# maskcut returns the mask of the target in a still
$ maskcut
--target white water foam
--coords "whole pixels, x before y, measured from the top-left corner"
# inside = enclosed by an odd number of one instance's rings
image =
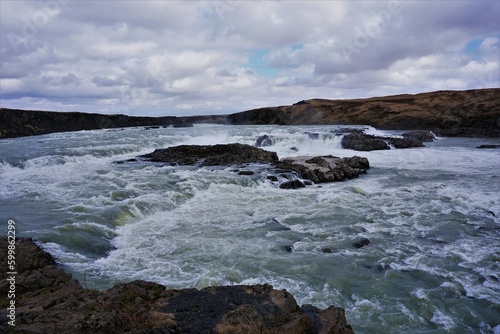
[[[166,284],[171,287],[204,287],[209,285],[269,283],[292,292],[299,304],[310,303],[324,308],[332,304],[347,308],[349,321],[361,328],[355,332],[370,332],[370,327],[394,332],[411,328],[418,332],[452,332],[460,326],[467,329],[478,328],[480,322],[489,330],[498,324],[490,314],[499,303],[500,289],[498,281],[498,234],[500,205],[498,195],[498,153],[477,149],[463,139],[443,139],[422,149],[359,152],[342,149],[333,127],[222,126],[154,130],[133,129],[111,132],[99,131],[59,134],[2,142],[1,184],[2,217],[22,215],[23,230],[41,238],[44,246],[90,286],[108,287],[119,281],[146,279]],[[130,159],[158,148],[187,143],[204,144],[239,142],[253,145],[258,137],[265,134],[272,135],[275,145],[264,148],[281,156],[330,154],[341,156],[359,155],[368,157],[372,168],[358,179],[292,191],[279,190],[258,176],[240,176],[225,168],[180,168],[140,162],[113,165],[114,161]],[[371,244],[361,249],[352,248],[352,242],[362,237],[370,238]],[[471,320],[469,309],[474,311],[476,323]],[[385,131],[377,134],[397,135]],[[291,253],[284,246],[293,246]]]

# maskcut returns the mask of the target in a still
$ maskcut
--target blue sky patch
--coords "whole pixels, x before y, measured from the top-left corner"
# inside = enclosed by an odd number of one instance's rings
[[[266,62],[265,57],[270,51],[266,49],[259,49],[251,53],[248,63],[244,65],[252,69],[256,73],[263,76],[270,78],[275,78],[277,75],[277,69],[272,66]]]

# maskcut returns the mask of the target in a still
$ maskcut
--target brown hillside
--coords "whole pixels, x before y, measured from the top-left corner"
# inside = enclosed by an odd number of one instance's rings
[[[369,125],[383,129],[427,129],[434,130],[446,135],[487,135],[498,136],[500,132],[500,89],[483,89],[463,91],[442,91],[412,95],[408,94],[373,98],[346,100],[337,100],[315,99],[302,101],[290,106],[262,108],[229,115],[227,120],[232,124],[264,124],[305,125],[328,124]]]

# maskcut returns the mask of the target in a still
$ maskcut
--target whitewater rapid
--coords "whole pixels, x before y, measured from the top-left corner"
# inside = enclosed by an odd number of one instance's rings
[[[332,305],[344,307],[356,333],[404,332],[419,333],[499,333],[500,306],[500,224],[499,173],[500,157],[498,150],[479,150],[476,145],[499,142],[493,139],[442,138],[421,148],[363,152],[342,149],[334,126],[240,126],[200,125],[193,128],[167,128],[155,129],[133,128],[62,133],[0,141],[0,221],[15,220],[18,235],[35,238],[87,287],[105,289],[117,283],[140,279],[158,282],[173,288],[202,287],[213,285],[268,283],[291,292],[300,304],[310,303],[322,308]],[[295,190],[282,190],[257,175],[240,176],[230,167],[203,168],[166,166],[140,160],[120,163],[159,148],[183,144],[208,145],[234,142],[253,145],[261,135],[272,135],[273,145],[266,148],[281,157],[307,155],[365,156],[370,160],[371,169],[358,179]],[[372,134],[399,136],[399,131],[382,131],[369,127],[358,127]],[[367,237],[372,243],[357,250],[351,243]],[[258,170],[261,166],[246,166]]]

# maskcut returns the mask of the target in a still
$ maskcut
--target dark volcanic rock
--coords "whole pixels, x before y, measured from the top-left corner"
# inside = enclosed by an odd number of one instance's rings
[[[437,139],[436,138],[436,137],[432,131],[424,130],[414,130],[416,131],[411,131],[403,133],[402,136],[407,139],[423,142],[432,142]]]
[[[477,147],[477,148],[482,149],[495,149],[500,148],[500,145],[490,144],[486,144],[478,146]]]
[[[384,139],[372,135],[368,135],[361,133],[353,133],[345,135],[342,139],[341,142],[342,147],[346,149],[350,149],[358,151],[386,150],[390,148]]]
[[[410,138],[404,138],[384,137],[369,135],[362,133],[353,133],[343,136],[341,143],[342,147],[346,149],[350,149],[358,151],[362,151],[383,150],[390,149],[389,145],[393,145],[396,148],[403,148],[422,147],[424,146],[422,142],[416,139]]]
[[[276,153],[267,151],[248,145],[235,143],[233,144],[206,146],[188,145],[184,145],[162,149],[158,149],[151,153],[141,156],[156,162],[164,162],[173,165],[194,165],[198,164],[202,166],[229,165],[235,165],[247,163],[271,163],[279,161]]]
[[[273,144],[273,137],[267,135],[263,135],[258,138],[257,139],[255,142],[255,146],[258,147],[263,147],[272,146]]]
[[[367,159],[362,157],[341,158],[332,156],[321,156],[317,157],[303,156],[288,158],[283,158],[278,165],[282,169],[286,169],[297,172],[304,179],[310,180],[315,183],[342,181],[355,178],[364,173],[369,169],[369,163]]]
[[[307,134],[310,139],[315,140],[319,139],[319,133],[313,132],[305,132],[305,134]]]
[[[268,135],[263,135],[256,140],[255,146],[258,147],[265,147],[272,146],[273,144],[272,137]]]
[[[387,138],[388,142],[390,143],[396,148],[402,149],[403,148],[424,147],[424,144],[420,141],[415,139],[405,138]]]
[[[272,165],[262,170],[273,175],[267,175],[267,179],[273,182],[281,182],[279,187],[283,189],[294,189],[317,183],[341,181],[355,178],[369,170],[369,161],[365,158],[359,157],[341,158],[332,156],[283,158],[280,162],[276,153],[243,144],[220,144],[222,145],[205,146],[185,145],[156,150],[152,153],[140,156],[155,162],[163,162],[172,165],[222,166],[238,165],[250,163],[263,163]],[[240,171],[240,175],[252,175],[253,171]]]
[[[356,248],[358,248],[358,249],[366,246],[370,244],[372,242],[367,238],[362,238],[359,240],[355,241],[352,245]]]
[[[294,180],[289,180],[282,183],[279,186],[280,189],[292,189],[305,188],[306,186],[303,181],[299,180],[300,179],[296,179]]]
[[[167,290],[165,286],[149,282],[139,281],[117,285],[106,291],[89,290],[84,288],[68,274],[58,267],[52,256],[42,250],[30,239],[18,239],[16,243],[16,326],[14,332],[27,333],[58,333],[62,334],[99,333],[139,333],[143,334],[164,333],[314,333],[353,334],[352,328],[347,323],[343,309],[331,306],[324,311],[310,305],[298,306],[293,296],[285,290],[275,290],[271,285],[233,286],[209,287],[201,290],[193,289]],[[7,310],[10,301],[3,297],[0,301],[0,332],[6,333],[13,329],[5,319],[9,320]],[[0,294],[7,296],[10,284],[5,270],[0,272]],[[0,254],[0,267],[7,268],[7,252],[3,250]],[[0,237],[0,249],[6,250],[8,245],[7,237]]]
[[[249,176],[254,175],[255,173],[254,171],[248,170],[240,170],[242,171],[238,171],[238,175]]]

